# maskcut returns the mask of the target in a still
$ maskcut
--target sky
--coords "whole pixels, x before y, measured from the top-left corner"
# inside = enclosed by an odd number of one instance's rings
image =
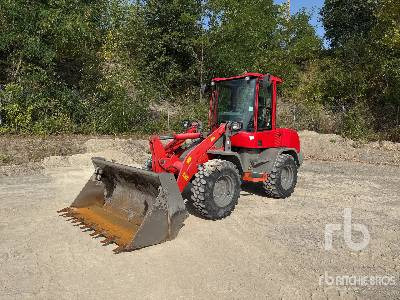
[[[291,0],[291,12],[292,14],[297,12],[303,8],[304,8],[309,12],[310,12],[312,16],[311,23],[316,29],[317,34],[321,37],[325,36],[324,35],[324,30],[322,25],[320,21],[319,20],[319,11],[322,7],[324,2],[324,0],[302,0],[304,1],[296,0]],[[287,2],[287,0],[275,0],[275,2],[279,4]]]

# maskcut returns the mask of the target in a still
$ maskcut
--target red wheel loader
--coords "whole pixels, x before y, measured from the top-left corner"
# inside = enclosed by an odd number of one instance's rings
[[[150,146],[152,157],[144,169],[140,169],[107,161],[101,158],[92,158],[96,171],[71,206],[58,212],[86,230],[93,230],[92,236],[104,236],[103,244],[115,243],[119,246],[113,251],[118,252],[134,250],[164,242],[175,238],[188,214],[185,206],[190,205],[205,219],[216,220],[224,218],[231,214],[237,204],[242,182],[251,182],[261,185],[267,197],[286,198],[293,194],[297,181],[297,171],[302,162],[299,137],[296,131],[289,129],[276,128],[276,112],[277,86],[283,80],[269,74],[247,73],[237,77],[213,79],[208,89],[210,94],[209,131],[203,131],[200,122],[184,122],[185,132],[171,136],[154,136],[150,138]],[[185,205],[182,195],[185,190],[189,195]]]

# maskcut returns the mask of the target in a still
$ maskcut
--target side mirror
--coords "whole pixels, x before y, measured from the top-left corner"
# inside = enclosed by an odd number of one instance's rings
[[[206,84],[203,84],[201,87],[201,94],[204,96],[205,95],[211,90],[210,85]]]
[[[191,124],[192,123],[188,120],[184,120],[182,123],[183,128],[187,130],[190,126]]]

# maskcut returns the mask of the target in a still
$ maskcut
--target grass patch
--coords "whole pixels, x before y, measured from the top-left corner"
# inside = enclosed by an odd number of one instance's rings
[[[9,164],[13,161],[12,157],[10,155],[2,153],[0,153],[0,164],[4,165]]]

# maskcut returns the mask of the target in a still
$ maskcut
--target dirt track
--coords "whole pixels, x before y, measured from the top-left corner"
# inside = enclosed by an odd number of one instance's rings
[[[400,166],[390,166],[400,153],[395,149],[374,149],[366,159],[372,159],[372,163],[351,162],[347,156],[342,159],[335,156],[328,162],[307,159],[301,170],[298,186],[293,196],[287,200],[276,200],[262,197],[257,189],[249,187],[241,193],[239,204],[231,217],[219,222],[206,221],[193,216],[189,217],[176,240],[135,252],[113,255],[112,246],[102,247],[99,242],[56,215],[57,210],[69,205],[91,174],[90,154],[44,160],[43,170],[36,175],[0,177],[0,299],[29,298],[82,298],[86,299],[127,298],[280,298],[344,299],[367,298],[395,299],[400,297],[400,232]],[[353,224],[359,223],[367,226],[371,239],[367,248],[359,252],[350,250],[339,232],[334,235],[332,251],[324,250],[325,225],[329,223],[343,223],[344,208],[352,208]],[[395,286],[328,286],[322,279],[326,276],[395,276]],[[110,142],[100,149],[92,144],[91,152],[98,150],[107,157],[131,164],[138,160],[132,153],[121,154],[122,150],[110,151]],[[357,152],[351,160],[363,161],[364,156]],[[135,147],[142,149],[146,145],[138,142]],[[383,165],[382,157],[388,157],[387,164]],[[305,139],[314,140],[311,133]],[[355,234],[354,241],[362,239]],[[337,147],[340,141],[331,142]]]

